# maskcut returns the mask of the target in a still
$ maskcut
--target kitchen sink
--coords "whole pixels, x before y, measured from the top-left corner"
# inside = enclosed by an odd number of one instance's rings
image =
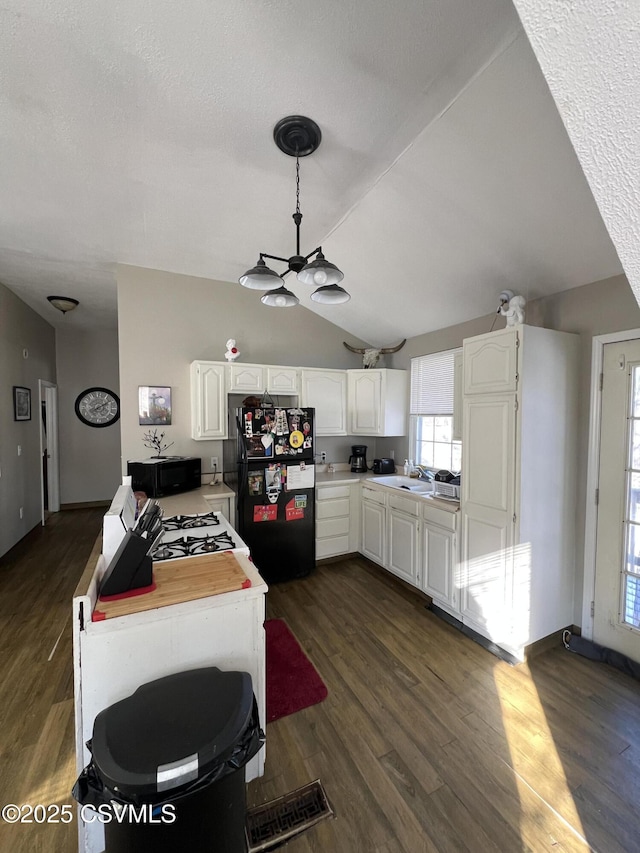
[[[388,476],[373,477],[369,479],[371,482],[394,488],[401,490],[409,491],[415,494],[431,494],[433,490],[432,483],[418,479],[400,475],[390,475]]]

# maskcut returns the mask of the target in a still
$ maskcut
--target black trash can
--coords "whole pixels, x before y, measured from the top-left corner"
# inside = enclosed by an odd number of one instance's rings
[[[250,674],[209,667],[177,673],[140,686],[131,696],[103,710],[94,720],[93,739],[88,745],[93,757],[74,785],[73,795],[81,804],[96,808],[105,829],[106,853],[167,853],[185,849],[193,853],[244,853],[246,849],[245,822],[245,765],[264,744]]]

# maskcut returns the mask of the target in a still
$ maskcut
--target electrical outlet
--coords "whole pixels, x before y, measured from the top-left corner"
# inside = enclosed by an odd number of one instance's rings
[[[389,453],[390,455],[390,457],[393,461],[395,458],[395,450],[391,449]]]
[[[23,507],[20,507],[19,510],[19,518],[22,519],[23,519]]]
[[[324,450],[320,453],[321,463],[325,464],[327,460],[327,454]]]
[[[17,447],[17,455],[20,456],[22,455],[22,448],[19,444]]]
[[[218,471],[218,457],[216,456],[212,456],[211,459],[211,469],[214,474]]]

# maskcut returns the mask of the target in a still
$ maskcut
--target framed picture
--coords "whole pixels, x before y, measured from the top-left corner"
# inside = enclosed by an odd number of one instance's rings
[[[26,421],[31,420],[31,392],[29,388],[18,386],[13,386],[14,418],[15,421]]]
[[[172,421],[171,396],[171,387],[139,386],[139,425],[171,425]]]

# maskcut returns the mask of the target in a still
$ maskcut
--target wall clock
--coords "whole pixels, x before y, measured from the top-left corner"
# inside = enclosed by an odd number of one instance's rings
[[[120,416],[120,401],[118,396],[107,388],[93,387],[87,389],[79,394],[75,402],[75,412],[79,419],[86,425],[99,428],[108,426],[116,422]]]

